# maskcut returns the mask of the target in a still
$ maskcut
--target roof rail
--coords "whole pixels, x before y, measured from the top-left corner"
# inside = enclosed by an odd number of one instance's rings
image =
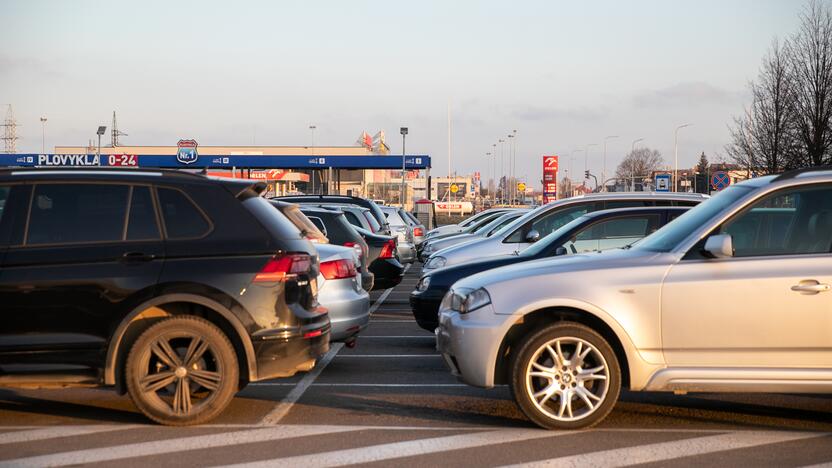
[[[776,176],[773,180],[774,181],[786,180],[794,178],[802,174],[810,172],[821,171],[832,171],[832,165],[825,165],[823,166],[813,166],[796,169],[787,171],[780,174]]]

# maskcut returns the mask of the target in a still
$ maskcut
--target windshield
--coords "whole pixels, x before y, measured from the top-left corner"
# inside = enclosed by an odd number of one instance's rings
[[[518,227],[522,226],[527,220],[532,218],[536,216],[539,210],[544,209],[550,207],[550,205],[544,205],[537,208],[527,212],[525,214],[504,226],[492,235],[496,237],[500,237],[514,231]]]
[[[736,201],[751,192],[755,187],[736,185],[722,191],[710,199],[703,202],[655,232],[634,245],[634,249],[658,252],[669,252],[693,232]]]
[[[462,228],[470,226],[474,223],[485,217],[490,216],[496,214],[495,212],[484,211],[486,212],[481,212],[473,216],[466,219],[458,224],[459,227]]]
[[[557,241],[562,237],[566,235],[571,231],[587,221],[591,216],[584,215],[573,220],[539,240],[529,247],[522,251],[520,255],[532,257],[542,253],[548,250],[552,247],[558,247],[553,245]]]
[[[485,232],[489,225],[494,222],[501,216],[501,213],[493,213],[489,216],[483,218],[462,231],[464,233],[472,233]]]
[[[486,233],[485,237],[490,237],[497,232],[502,228],[510,223],[522,215],[522,213],[509,213],[502,216],[490,223],[483,232]]]

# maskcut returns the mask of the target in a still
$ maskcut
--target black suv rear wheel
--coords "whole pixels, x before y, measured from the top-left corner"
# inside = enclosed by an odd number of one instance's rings
[[[236,392],[239,372],[237,360],[232,344],[220,329],[202,318],[190,316],[178,316],[160,321],[149,328],[138,338],[129,352],[126,369],[127,388],[131,398],[139,409],[149,418],[161,424],[181,426],[203,423],[219,415],[228,405]]]

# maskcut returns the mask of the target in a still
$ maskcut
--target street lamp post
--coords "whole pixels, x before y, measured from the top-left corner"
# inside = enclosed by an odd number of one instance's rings
[[[498,142],[500,145],[500,165],[501,181],[500,185],[501,189],[500,188],[501,196],[501,202],[505,203],[505,186],[506,188],[505,181],[505,176],[504,153],[504,146],[505,140],[499,138]]]
[[[311,144],[310,148],[313,156],[315,153],[315,135],[316,125],[309,125],[309,129],[311,133]],[[312,185],[312,193],[315,194],[315,176],[316,172],[313,168],[310,172]]]
[[[517,190],[516,186],[517,184],[516,165],[516,161],[517,131],[515,128],[513,131],[513,138],[514,138],[512,154],[512,168],[511,170],[514,181],[513,188],[512,186],[513,197],[516,201],[517,195]]]
[[[508,175],[506,182],[506,187],[509,194],[509,203],[512,203],[514,198],[513,191],[513,184],[512,180],[511,180],[513,176],[512,171],[512,165],[513,153],[512,149],[514,145],[514,134],[509,134],[506,136],[510,139],[506,141],[509,143],[508,154],[508,163],[507,167]]]
[[[681,129],[692,125],[693,124],[687,123],[688,124],[678,125],[674,131],[674,173],[673,177],[674,181],[674,192],[678,192],[678,131]]]
[[[499,183],[496,177],[497,177],[496,160],[497,162],[497,143],[492,144],[493,150],[492,171],[493,175],[492,177],[494,181],[494,201],[496,204],[497,200],[496,195],[497,191],[497,187]]]
[[[99,126],[96,133],[97,133],[98,137],[97,157],[100,159],[100,155],[101,139],[102,135],[106,132],[106,126]]]
[[[408,127],[400,127],[400,133],[402,136],[403,143],[402,150],[402,156],[401,185],[400,200],[402,209],[406,209],[405,202],[406,193],[405,174],[406,170],[405,165],[405,157],[406,153],[405,148],[405,139],[408,132]]]
[[[607,140],[617,138],[619,137],[616,135],[605,136],[604,141],[603,166],[602,171],[602,183],[604,184],[602,190],[606,193],[606,166],[607,144]]]
[[[40,117],[40,121],[42,125],[42,154],[45,154],[45,123],[47,122],[47,118],[43,117]]]
[[[487,185],[489,195],[493,197],[494,194],[493,193],[492,188],[490,184]],[[486,152],[485,154],[487,158],[493,154],[490,152]],[[493,168],[491,172],[491,176],[490,180],[493,181]]]

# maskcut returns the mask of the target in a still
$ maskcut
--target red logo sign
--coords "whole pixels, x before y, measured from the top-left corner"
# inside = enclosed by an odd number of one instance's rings
[[[558,162],[558,156],[554,155],[549,156],[543,156],[543,183],[544,185],[543,202],[546,203],[557,199],[557,184]]]

